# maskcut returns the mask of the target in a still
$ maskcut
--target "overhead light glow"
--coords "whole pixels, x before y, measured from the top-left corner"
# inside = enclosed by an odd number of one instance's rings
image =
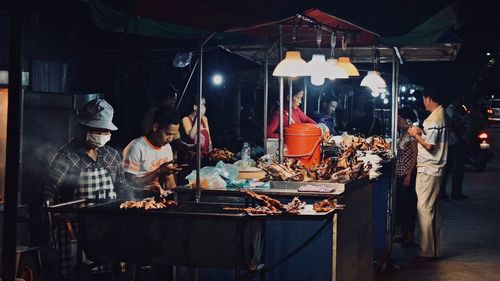
[[[374,97],[378,97],[380,94],[380,92],[378,91],[372,91],[371,95]]]
[[[401,89],[402,92],[406,92],[406,90],[407,90],[405,86],[402,86]]]
[[[316,86],[319,86],[324,84],[325,79],[334,75],[334,69],[333,65],[326,62],[324,55],[318,54],[313,54],[312,59],[307,64],[307,74],[311,76],[311,83]]]
[[[412,94],[415,92],[415,88],[414,90],[413,88],[409,90],[409,93]]]
[[[388,104],[388,102],[389,102],[387,98],[386,97],[383,101],[384,104]]]
[[[338,61],[339,60],[331,58],[327,60],[327,63],[333,66],[333,67],[331,70],[331,76],[327,77],[328,78],[332,80],[335,79],[345,79],[349,78],[349,76],[345,69],[339,66]]]
[[[217,86],[221,85],[223,81],[223,79],[222,75],[218,74],[214,74],[216,75],[213,75],[212,79],[212,83]]]

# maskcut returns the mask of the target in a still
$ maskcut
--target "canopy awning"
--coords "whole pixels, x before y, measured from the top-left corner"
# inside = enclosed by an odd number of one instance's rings
[[[454,61],[461,46],[461,40],[449,30],[458,24],[456,15],[457,9],[453,2],[407,33],[399,36],[384,37],[377,33],[321,10],[315,8],[277,19],[281,15],[289,14],[292,7],[300,8],[304,5],[297,4],[280,13],[277,4],[268,3],[266,7],[248,7],[249,11],[243,13],[241,8],[226,1],[228,5],[210,5],[201,1],[192,0],[165,4],[165,1],[154,0],[140,1],[135,6],[135,13],[144,16],[131,15],[123,11],[107,5],[110,0],[89,0],[92,20],[101,28],[119,32],[181,40],[200,40],[200,31],[216,32],[216,44],[233,53],[261,64],[267,52],[270,64],[279,63],[277,48],[280,25],[282,29],[284,50],[300,50],[305,58],[310,58],[313,53],[332,54],[331,40],[332,34],[336,36],[334,55],[349,56],[353,62],[373,62],[373,49],[378,48],[380,62],[392,61],[395,45],[402,61],[414,62],[419,61]],[[346,43],[342,49],[342,42]],[[257,13],[261,9],[261,14]]]

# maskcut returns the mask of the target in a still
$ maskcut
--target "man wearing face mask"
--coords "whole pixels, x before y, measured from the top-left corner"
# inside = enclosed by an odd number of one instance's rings
[[[117,127],[112,123],[113,109],[104,99],[96,99],[85,104],[79,116],[78,122],[84,133],[80,138],[75,138],[58,150],[51,163],[48,174],[44,180],[42,190],[43,203],[49,205],[80,199],[116,199],[127,187],[122,167],[120,154],[114,149],[105,144],[111,139],[111,131],[116,131]],[[71,238],[76,237],[77,225],[61,218],[55,225],[60,261],[59,273],[62,280],[69,277],[70,270],[75,263],[75,256],[71,255],[70,246]]]
[[[180,169],[172,164],[173,158],[172,148],[170,144],[178,133],[180,120],[178,112],[163,106],[158,108],[155,112],[151,129],[147,134],[131,141],[123,151],[123,165],[125,172],[127,181],[132,185],[138,188],[142,188],[150,192],[159,193],[165,193],[167,189],[175,188],[176,184],[174,176]]]

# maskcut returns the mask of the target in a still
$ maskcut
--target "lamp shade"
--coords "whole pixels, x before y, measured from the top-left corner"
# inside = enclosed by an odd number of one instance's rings
[[[373,91],[381,91],[379,90],[384,89],[388,86],[387,85],[385,81],[380,75],[378,71],[368,71],[367,75],[363,78],[360,84],[361,86],[365,86],[369,88]]]
[[[349,76],[347,72],[341,67],[338,64],[338,60],[336,59],[331,58],[327,60],[327,63],[333,66],[332,71],[333,69],[332,75],[326,78],[332,79],[330,80],[337,79],[345,79],[349,78]]]
[[[291,77],[306,76],[308,75],[307,70],[307,64],[301,57],[300,52],[296,51],[287,51],[285,57],[276,67],[273,72],[273,76],[284,77]]]
[[[326,62],[324,55],[318,54],[314,54],[311,60],[307,64],[307,69],[308,73],[311,77],[311,83],[316,86],[324,85],[324,79],[334,75],[334,67]]]
[[[350,61],[349,57],[339,57],[338,61],[338,65],[344,69],[350,77],[351,76],[358,76],[360,75],[358,70],[357,69]]]

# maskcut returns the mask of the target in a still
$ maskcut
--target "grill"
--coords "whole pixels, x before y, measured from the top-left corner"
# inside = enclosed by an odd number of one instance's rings
[[[72,203],[57,205],[48,208],[49,212],[78,213],[79,231],[78,259],[80,262],[82,248],[88,258],[96,262],[117,262],[124,261],[142,264],[164,264],[200,267],[227,268],[234,269],[236,280],[240,280],[243,272],[257,272],[262,266],[265,235],[265,224],[268,219],[302,220],[306,219],[321,220],[328,219],[327,216],[333,216],[333,212],[319,215],[281,215],[277,216],[259,215],[250,215],[240,211],[224,210],[224,206],[243,207],[254,202],[246,200],[247,204],[241,204],[214,202],[206,203],[178,202],[178,205],[156,210],[120,209],[119,205],[124,201],[113,201],[106,203],[98,203],[87,200],[79,200]]]
[[[199,267],[242,268],[252,270],[260,263],[263,243],[263,220],[257,220],[241,212],[223,210],[224,205],[220,204],[200,203],[180,203],[178,207],[153,210],[119,209],[119,202],[113,202],[108,204],[101,204],[88,208],[80,214],[80,242],[86,254],[91,260],[110,262],[123,260],[144,263],[154,263],[183,265]]]

